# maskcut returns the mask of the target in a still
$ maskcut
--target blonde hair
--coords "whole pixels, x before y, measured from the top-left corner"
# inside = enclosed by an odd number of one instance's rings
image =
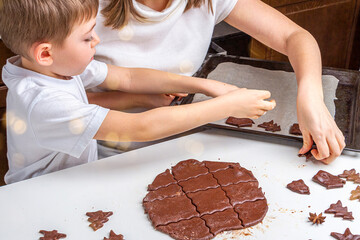
[[[146,21],[146,18],[140,15],[135,9],[133,5],[133,0],[109,0],[109,3],[103,8],[101,12],[105,18],[105,23],[104,21],[105,26],[111,27],[114,29],[120,29],[126,25],[127,25],[129,19],[131,15],[139,21]],[[202,6],[207,1],[209,10],[213,13],[212,0],[192,0],[188,0],[185,10],[185,12],[190,9],[194,7],[198,8]],[[170,2],[173,0],[169,0]]]
[[[29,48],[36,42],[51,42],[60,46],[71,32],[74,25],[87,21],[96,16],[99,5],[99,0],[0,0],[3,4],[0,4],[0,35],[5,45],[12,51],[17,54],[27,57]]]

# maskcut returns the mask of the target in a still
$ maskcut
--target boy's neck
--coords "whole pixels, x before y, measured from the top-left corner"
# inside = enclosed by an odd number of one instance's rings
[[[51,69],[37,64],[33,64],[35,63],[31,61],[22,56],[21,57],[21,67],[38,73],[44,75],[51,77],[60,79],[67,80],[71,79],[71,77],[63,76],[61,76],[51,71]]]

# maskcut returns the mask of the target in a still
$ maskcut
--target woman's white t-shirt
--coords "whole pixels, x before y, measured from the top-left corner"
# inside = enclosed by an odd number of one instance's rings
[[[104,18],[99,11],[97,22],[95,29],[101,40],[96,49],[96,59],[114,65],[125,67],[139,67],[150,68],[189,76],[194,74],[201,65],[205,58],[212,37],[214,26],[227,17],[235,5],[238,0],[212,0],[214,14],[209,10],[207,2],[199,8],[193,8],[183,12],[188,1],[184,0],[173,0],[170,6],[161,12],[156,11],[134,0],[133,3],[137,11],[143,16],[147,18],[147,22],[143,23],[131,18],[126,26],[120,30],[114,30],[110,27],[104,27]],[[108,4],[108,0],[102,0],[100,9]]]
[[[115,30],[110,27],[104,27],[104,18],[100,12],[109,2],[109,0],[100,0],[100,7],[95,28],[96,33],[100,36],[100,43],[97,45],[95,58],[100,61],[110,64],[123,67],[138,67],[155,69],[183,75],[191,76],[199,69],[205,58],[210,44],[215,24],[220,22],[228,16],[237,2],[237,0],[212,0],[213,14],[210,10],[207,3],[198,8],[193,8],[183,12],[188,0],[173,0],[170,6],[160,12],[150,8],[133,0],[133,4],[138,13],[147,18],[147,23],[140,22],[133,18],[130,19],[128,24],[120,30]],[[149,145],[149,143],[141,143],[137,142],[127,143],[116,143],[118,150],[109,148],[102,146],[100,141],[99,148],[99,158],[110,156],[123,151],[128,151]]]

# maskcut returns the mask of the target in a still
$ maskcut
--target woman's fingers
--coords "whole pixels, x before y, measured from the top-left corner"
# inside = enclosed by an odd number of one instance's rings
[[[305,131],[302,131],[303,139],[303,145],[301,149],[299,150],[299,154],[304,154],[308,152],[312,147],[313,143],[313,140],[309,132]]]
[[[339,129],[335,135],[337,141],[340,147],[341,152],[342,152],[346,145],[345,142],[345,138],[342,132]]]
[[[330,156],[330,152],[328,144],[326,140],[325,136],[321,136],[315,137],[313,135],[313,138],[316,144],[317,148],[318,149],[313,149],[311,152],[314,157],[318,160],[322,160],[329,157]]]
[[[328,164],[335,160],[337,157],[341,155],[341,153],[345,147],[345,139],[341,131],[339,129],[335,134],[335,135],[327,139],[327,141],[330,151],[330,155],[329,157],[322,160],[324,163]]]
[[[170,93],[172,94],[167,94],[167,95],[179,97],[185,97],[189,95],[186,93]]]
[[[341,151],[342,151],[340,146],[336,138],[330,138],[326,140],[328,141],[327,142],[329,147],[330,152],[330,156],[321,160],[323,162],[327,164],[328,164],[335,160],[339,155],[340,157]]]

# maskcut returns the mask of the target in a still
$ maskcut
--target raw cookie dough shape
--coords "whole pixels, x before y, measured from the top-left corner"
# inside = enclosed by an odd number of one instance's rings
[[[44,235],[43,237],[40,237],[40,240],[57,240],[61,238],[66,238],[66,234],[58,233],[58,231],[57,230],[49,231],[41,230],[38,232]]]
[[[349,212],[347,208],[342,206],[342,203],[339,199],[336,204],[331,204],[329,208],[326,211],[325,209],[325,213],[330,213],[335,214],[335,217],[341,217],[345,220],[352,220],[355,218],[352,216],[352,212]]]
[[[356,189],[351,191],[350,201],[351,200],[359,199],[360,202],[360,186],[356,186],[358,187]]]
[[[117,235],[113,230],[111,230],[109,236],[109,238],[104,237],[104,240],[124,240],[124,238],[122,234]]]
[[[347,228],[344,233],[344,234],[333,232],[331,232],[331,236],[339,240],[360,240],[360,235],[353,235],[350,230],[351,229]]]
[[[255,124],[253,120],[249,118],[242,118],[230,117],[226,120],[226,124],[227,124],[239,127],[252,127],[253,124]]]
[[[360,184],[360,173],[356,173],[356,170],[354,169],[350,169],[352,170],[343,170],[345,171],[341,174],[337,176],[341,178],[346,178],[347,181],[354,181],[352,182]]]
[[[114,214],[110,211],[108,212],[104,212],[101,210],[94,212],[88,212],[85,214],[89,217],[88,220],[88,221],[92,223],[89,226],[95,231],[103,227],[104,223],[105,223],[109,220],[108,217]]]
[[[325,171],[321,170],[319,170],[317,174],[313,176],[312,180],[327,188],[328,189],[339,188],[343,187],[343,186],[346,182],[345,180],[341,179],[337,176],[335,176]]]
[[[280,125],[279,125],[272,120],[271,121],[262,123],[263,124],[259,124],[258,127],[265,128],[265,131],[270,131],[272,132],[281,131],[281,129]]]
[[[301,194],[310,194],[310,192],[309,187],[304,183],[305,182],[301,179],[298,180],[290,182],[292,183],[287,184],[287,188],[294,192]]]
[[[145,210],[155,229],[163,232],[175,239],[182,240],[188,239],[195,240],[200,240],[211,239],[219,233],[224,231],[241,229],[252,226],[262,221],[266,214],[268,209],[267,202],[258,182],[251,171],[241,167],[238,163],[218,162],[206,161],[200,162],[193,159],[183,161],[179,162],[176,166],[172,167],[172,172],[168,169],[156,177],[153,183],[148,186],[148,193],[143,200],[143,205]]]
[[[302,134],[301,129],[300,131],[299,125],[298,123],[294,123],[290,128],[289,130],[289,134],[297,135],[301,136]]]

